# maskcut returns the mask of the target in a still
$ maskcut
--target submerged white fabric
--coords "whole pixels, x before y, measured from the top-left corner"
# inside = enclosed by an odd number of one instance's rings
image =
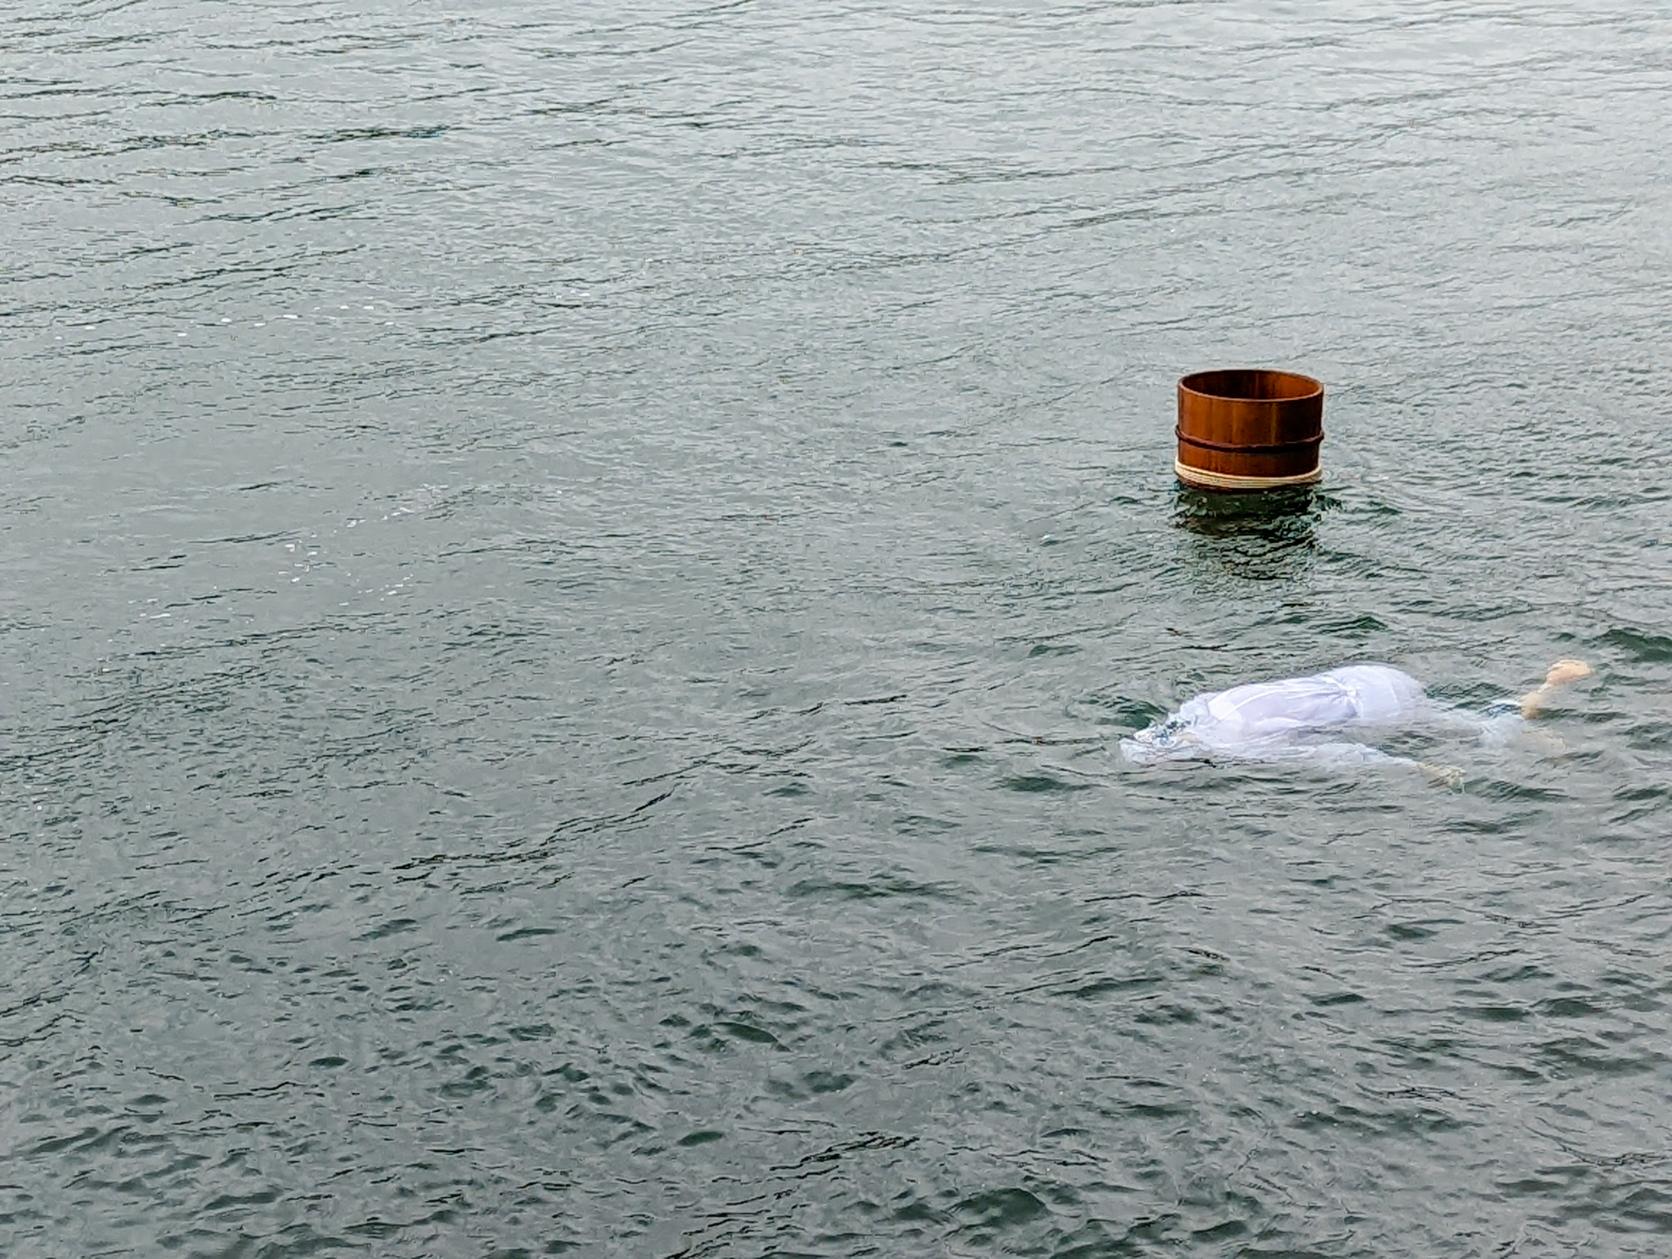
[[[1150,764],[1166,760],[1207,759],[1277,760],[1301,757],[1343,764],[1401,760],[1366,744],[1333,737],[1357,728],[1405,726],[1425,721],[1454,726],[1465,725],[1484,738],[1499,739],[1519,714],[1480,718],[1432,703],[1417,679],[1389,665],[1350,665],[1312,676],[1245,685],[1192,698],[1174,714],[1121,742],[1122,753],[1133,763]]]

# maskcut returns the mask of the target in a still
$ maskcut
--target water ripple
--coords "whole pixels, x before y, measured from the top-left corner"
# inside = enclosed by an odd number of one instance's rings
[[[6,499],[0,911],[9,1255],[133,1253],[1052,1255],[1661,1254],[1668,1222],[1665,823],[1672,800],[1664,331],[1668,211],[1659,110],[1672,83],[1668,18],[1625,5],[1349,4],[1325,14],[1239,3],[787,7],[659,0],[626,16],[501,0],[470,9],[122,2],[39,5],[11,20],[0,195],[13,263],[0,274]],[[1110,744],[1202,688],[1365,656],[1395,659],[1464,704],[1515,692],[1566,653],[1599,667],[1544,723],[1559,745],[1444,750],[1466,773],[1460,793],[1398,778],[1131,772]],[[1330,382],[1327,491],[1249,512],[1179,494],[1169,475],[1172,379],[1213,361],[1293,362]]]

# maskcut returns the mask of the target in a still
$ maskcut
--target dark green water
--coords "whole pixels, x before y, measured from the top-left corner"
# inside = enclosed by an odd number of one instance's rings
[[[20,3],[0,14],[0,425],[8,490],[0,504],[0,1247],[7,1256],[1243,1256],[1653,1256],[1672,1250],[1672,483],[1671,17],[1655,6],[1453,3],[764,4]],[[1442,750],[1468,774],[1459,793],[1406,777],[1126,769],[1113,740],[1199,689],[1363,658],[1392,660],[1463,702],[1524,688],[1559,654],[1598,666],[1549,721],[1567,756]],[[1186,369],[1247,362],[1299,367],[1329,382],[1328,491],[1299,513],[1239,517],[1179,497],[1170,477],[1173,380]]]

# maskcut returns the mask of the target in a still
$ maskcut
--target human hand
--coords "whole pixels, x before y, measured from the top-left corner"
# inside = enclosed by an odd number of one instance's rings
[[[1546,684],[1553,687],[1569,684],[1591,675],[1594,671],[1588,664],[1580,660],[1568,658],[1559,660],[1552,665],[1547,673]]]
[[[1462,771],[1459,767],[1427,763],[1419,763],[1419,767],[1430,780],[1452,789],[1461,789],[1464,777]]]

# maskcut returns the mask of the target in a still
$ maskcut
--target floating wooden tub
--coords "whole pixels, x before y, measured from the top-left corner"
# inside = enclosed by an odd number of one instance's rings
[[[1220,491],[1261,491],[1314,484],[1320,479],[1324,387],[1317,379],[1295,373],[1261,369],[1234,369],[1194,373],[1179,380],[1176,472],[1180,480],[1191,488]]]

